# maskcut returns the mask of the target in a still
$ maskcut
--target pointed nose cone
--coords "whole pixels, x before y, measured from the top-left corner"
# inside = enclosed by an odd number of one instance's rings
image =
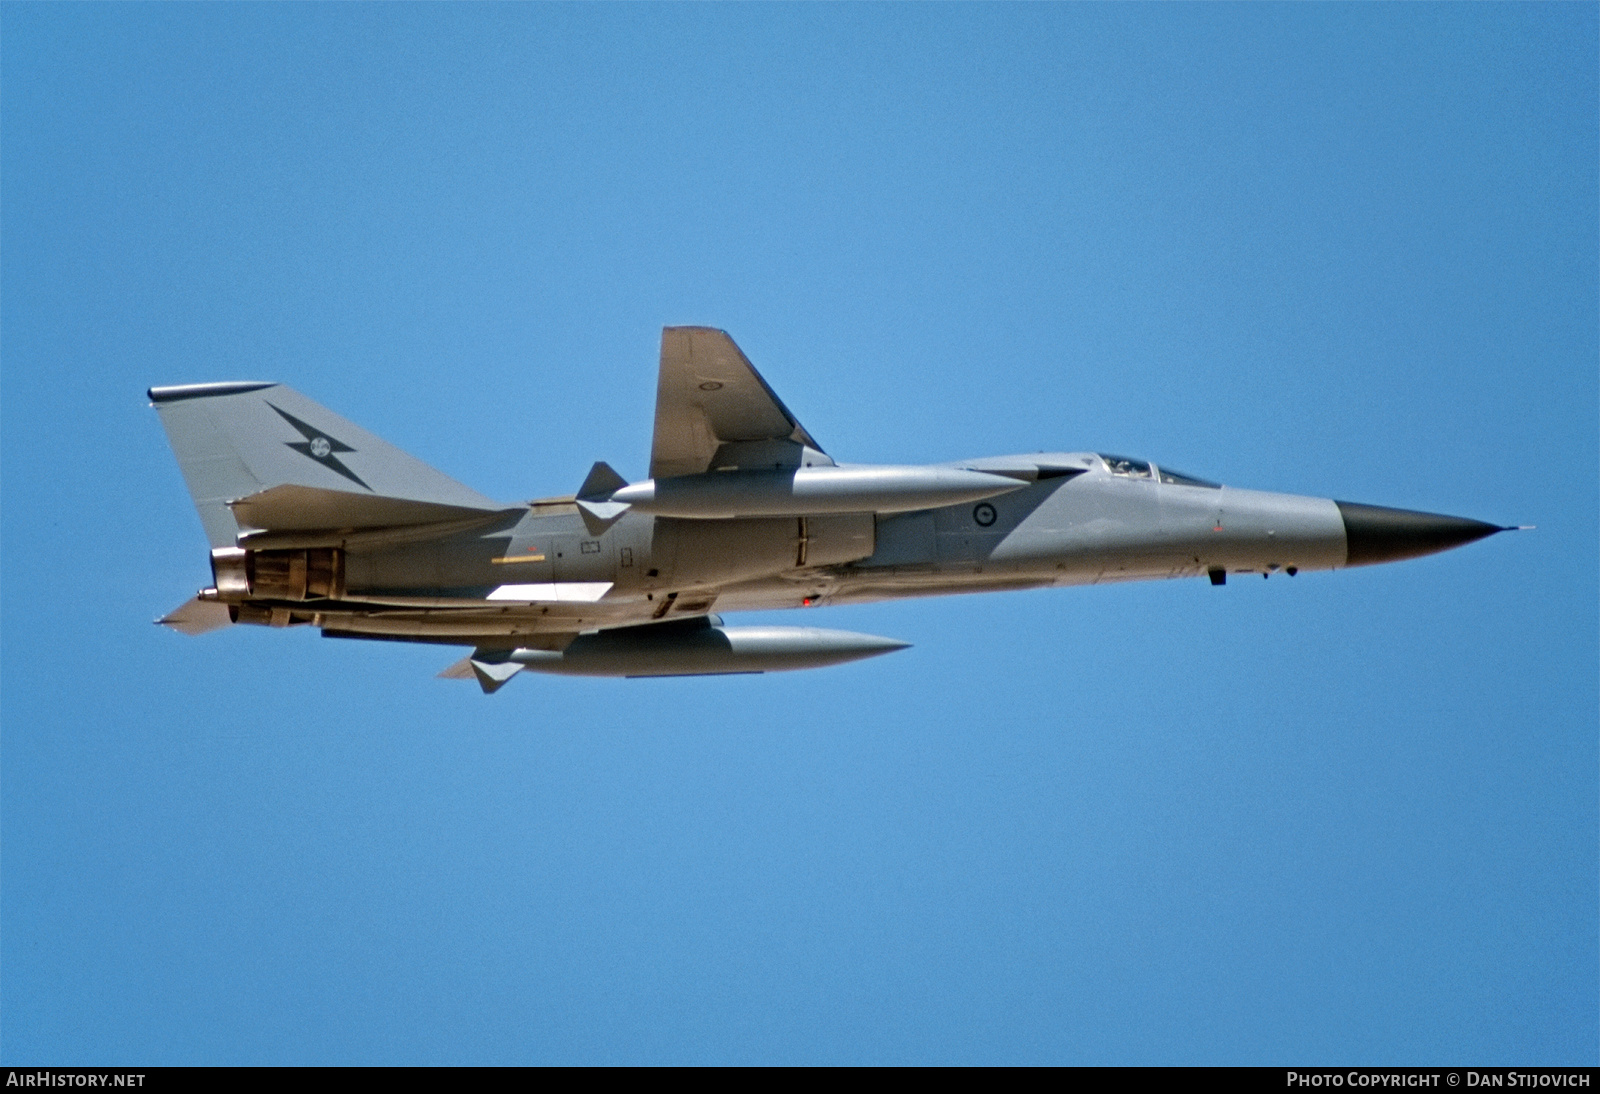
[[[1347,566],[1371,565],[1427,555],[1470,543],[1507,529],[1490,523],[1464,518],[1336,501],[1345,527],[1347,540]]]

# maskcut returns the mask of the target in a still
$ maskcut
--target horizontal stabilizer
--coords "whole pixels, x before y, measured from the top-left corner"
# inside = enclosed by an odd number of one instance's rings
[[[227,503],[241,528],[281,532],[410,526],[489,516],[507,510],[463,506],[290,484],[284,484]]]
[[[156,622],[190,636],[196,636],[233,625],[228,605],[215,601],[202,600],[197,597],[189,600]]]

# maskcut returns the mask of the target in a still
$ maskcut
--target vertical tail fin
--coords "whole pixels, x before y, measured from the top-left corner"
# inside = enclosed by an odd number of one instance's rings
[[[308,487],[323,493],[351,495],[355,499],[398,499],[471,510],[495,511],[501,506],[285,386],[270,383],[236,382],[150,388],[148,395],[157,410],[212,547],[234,546],[240,527],[229,504],[281,485]]]

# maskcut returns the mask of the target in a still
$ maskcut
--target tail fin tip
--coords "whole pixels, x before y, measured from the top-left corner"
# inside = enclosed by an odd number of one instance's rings
[[[161,386],[153,386],[146,391],[151,402],[156,404],[173,402],[187,399],[238,394],[278,386],[276,382],[239,381]]]

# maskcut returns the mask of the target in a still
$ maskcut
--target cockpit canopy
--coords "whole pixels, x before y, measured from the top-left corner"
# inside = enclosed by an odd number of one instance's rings
[[[1160,482],[1173,485],[1220,489],[1220,484],[1190,476],[1165,467],[1155,466],[1146,461],[1127,457],[1107,454],[1097,454],[1112,475],[1140,479],[1148,479],[1159,476]]]

